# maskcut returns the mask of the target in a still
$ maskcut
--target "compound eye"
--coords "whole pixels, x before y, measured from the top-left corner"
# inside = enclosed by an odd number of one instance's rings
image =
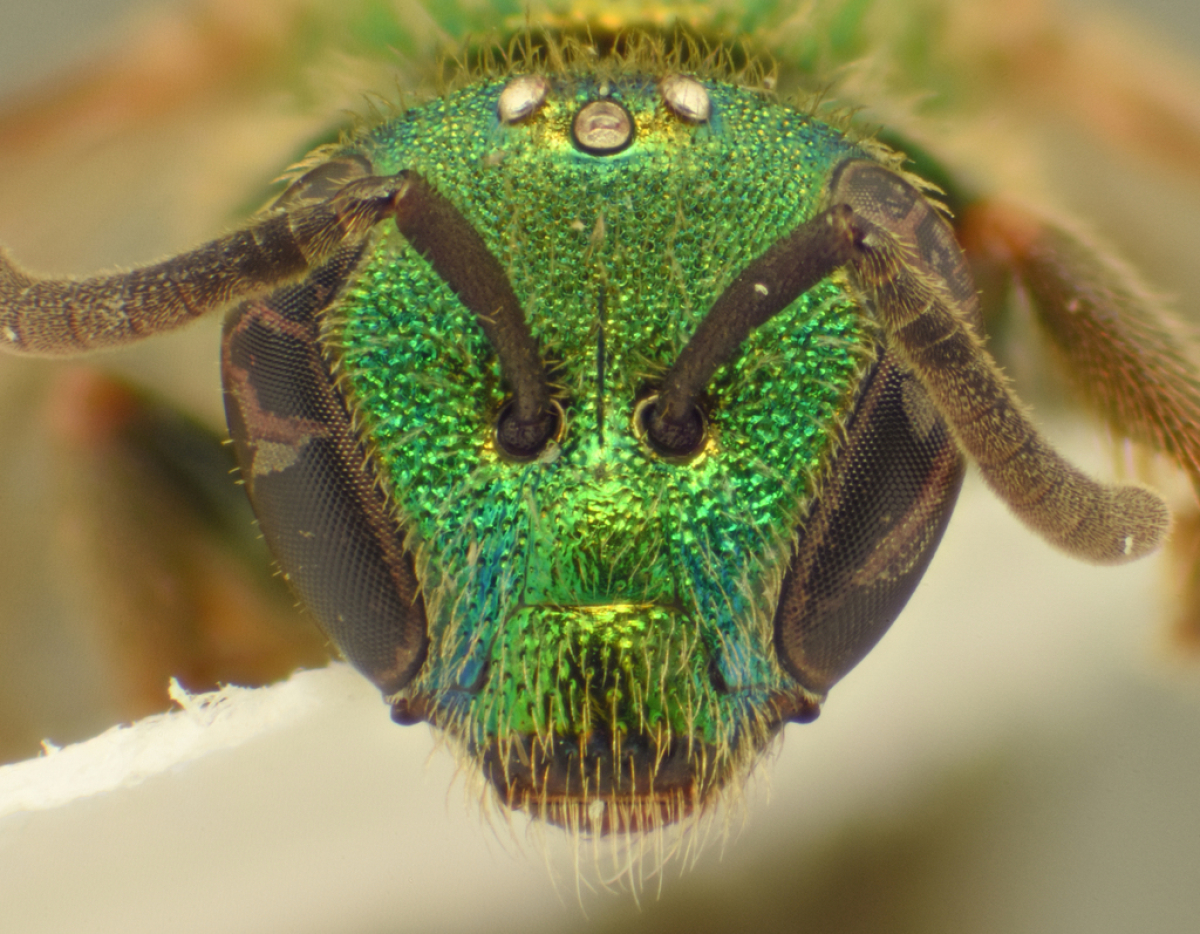
[[[351,182],[371,175],[373,171],[372,163],[360,154],[346,154],[318,165],[294,181],[279,197],[273,206],[278,210],[292,210],[329,200]]]
[[[561,442],[566,424],[564,411],[556,400],[550,399],[549,409],[536,421],[525,424],[517,420],[515,414],[515,400],[508,399],[497,414],[494,438],[496,449],[506,460],[521,463],[535,460],[545,452],[552,442]]]
[[[661,417],[659,394],[654,394],[640,401],[635,408],[633,416],[633,429],[636,436],[659,457],[672,462],[684,462],[692,460],[703,451],[708,439],[708,421],[702,409],[697,405],[693,405],[685,418],[679,422],[669,422]]]

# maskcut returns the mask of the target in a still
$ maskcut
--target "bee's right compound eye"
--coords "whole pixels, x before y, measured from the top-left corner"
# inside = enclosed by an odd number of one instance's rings
[[[280,288],[265,299],[247,302],[228,316],[223,337],[222,362],[227,419],[242,469],[242,476],[265,539],[293,589],[346,658],[388,695],[402,689],[422,666],[428,641],[425,608],[413,563],[378,480],[377,469],[352,427],[347,401],[341,397],[320,343],[320,319],[355,267],[357,250],[313,272],[305,282]]]

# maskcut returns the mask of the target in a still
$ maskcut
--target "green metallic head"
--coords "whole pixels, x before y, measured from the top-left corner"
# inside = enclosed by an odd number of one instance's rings
[[[397,217],[305,279],[230,317],[225,352],[231,423],[263,529],[291,580],[339,647],[382,688],[400,722],[427,721],[446,731],[510,804],[561,824],[599,832],[652,828],[704,810],[720,789],[738,781],[786,720],[812,720],[827,689],[874,644],[908,597],[939,538],[962,471],[957,450],[917,384],[883,345],[862,298],[844,274],[830,188],[845,166],[877,166],[870,151],[833,126],[715,68],[684,73],[647,42],[632,54],[603,58],[556,46],[552,65],[473,76],[445,94],[364,132],[302,175],[280,202],[292,214],[328,200],[343,230],[370,204]]]
[[[544,357],[563,416],[556,435],[535,459],[515,461],[494,443],[497,418],[508,398],[494,352],[470,312],[424,258],[394,230],[379,237],[326,328],[347,391],[392,497],[423,591],[431,645],[424,665],[396,700],[457,736],[511,801],[569,821],[569,804],[649,795],[664,819],[685,813],[763,744],[789,713],[810,703],[773,657],[773,616],[793,540],[841,434],[873,351],[866,324],[844,283],[830,280],[806,293],[749,341],[736,361],[718,371],[704,396],[706,443],[687,458],[661,457],[646,441],[635,418],[718,296],[744,266],[817,210],[834,164],[861,153],[838,132],[753,90],[719,80],[671,79],[690,111],[672,105],[663,75],[605,62],[603,67],[482,79],[375,129],[352,146],[380,174],[413,169],[461,211],[505,270]]]

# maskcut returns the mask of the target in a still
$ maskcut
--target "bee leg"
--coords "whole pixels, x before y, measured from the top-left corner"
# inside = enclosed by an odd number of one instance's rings
[[[1189,333],[1168,313],[1131,270],[1080,235],[1019,206],[984,201],[971,207],[964,219],[963,236],[968,247],[988,265],[1006,268],[1027,296],[1042,335],[1080,399],[1117,434],[1165,454],[1186,473],[1194,489],[1200,494],[1200,377]],[[1189,642],[1200,640],[1200,510],[1194,506],[1178,520],[1172,550],[1187,567],[1181,635]]]
[[[1172,587],[1172,597],[1175,602],[1175,616],[1170,634],[1176,646],[1192,658],[1200,657],[1200,508],[1190,507],[1185,510],[1176,512],[1169,548]]]
[[[1181,327],[1171,322],[1157,300],[1138,282],[1132,271],[1076,235],[1019,208],[985,202],[972,208],[963,235],[972,249],[1010,269],[1030,299],[1043,333],[1080,397],[1118,433],[1169,455],[1200,487],[1200,375]]]

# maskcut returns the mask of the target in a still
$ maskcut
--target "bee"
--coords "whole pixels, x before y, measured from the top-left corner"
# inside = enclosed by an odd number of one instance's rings
[[[3,267],[0,335],[15,352],[57,353],[137,340],[208,310],[234,305],[222,338],[226,407],[245,482],[279,566],[332,641],[383,693],[399,722],[431,721],[471,758],[508,805],[592,833],[645,830],[702,813],[742,776],[786,721],[811,721],[830,690],[882,637],[924,572],[952,510],[966,455],[1019,517],[1054,546],[1091,561],[1122,562],[1157,549],[1169,526],[1165,502],[1143,486],[1099,483],[1069,464],[1035,429],[983,343],[983,323],[1001,313],[978,298],[967,256],[983,283],[1014,278],[1082,394],[1113,428],[1192,470],[1198,384],[1182,335],[1122,263],[1046,212],[1003,200],[941,168],[916,119],[894,134],[864,130],[850,115],[794,104],[826,48],[806,48],[778,17],[772,28],[737,25],[780,59],[778,75],[709,36],[719,17],[668,25],[626,14],[618,31],[574,8],[546,14],[542,45],[516,20],[491,62],[486,47],[438,93],[306,157],[275,204],[234,233],[144,270],[67,282]],[[741,223],[729,223],[728,203],[756,204]],[[658,312],[621,316],[631,295]],[[665,174],[636,174],[640,156]]]

